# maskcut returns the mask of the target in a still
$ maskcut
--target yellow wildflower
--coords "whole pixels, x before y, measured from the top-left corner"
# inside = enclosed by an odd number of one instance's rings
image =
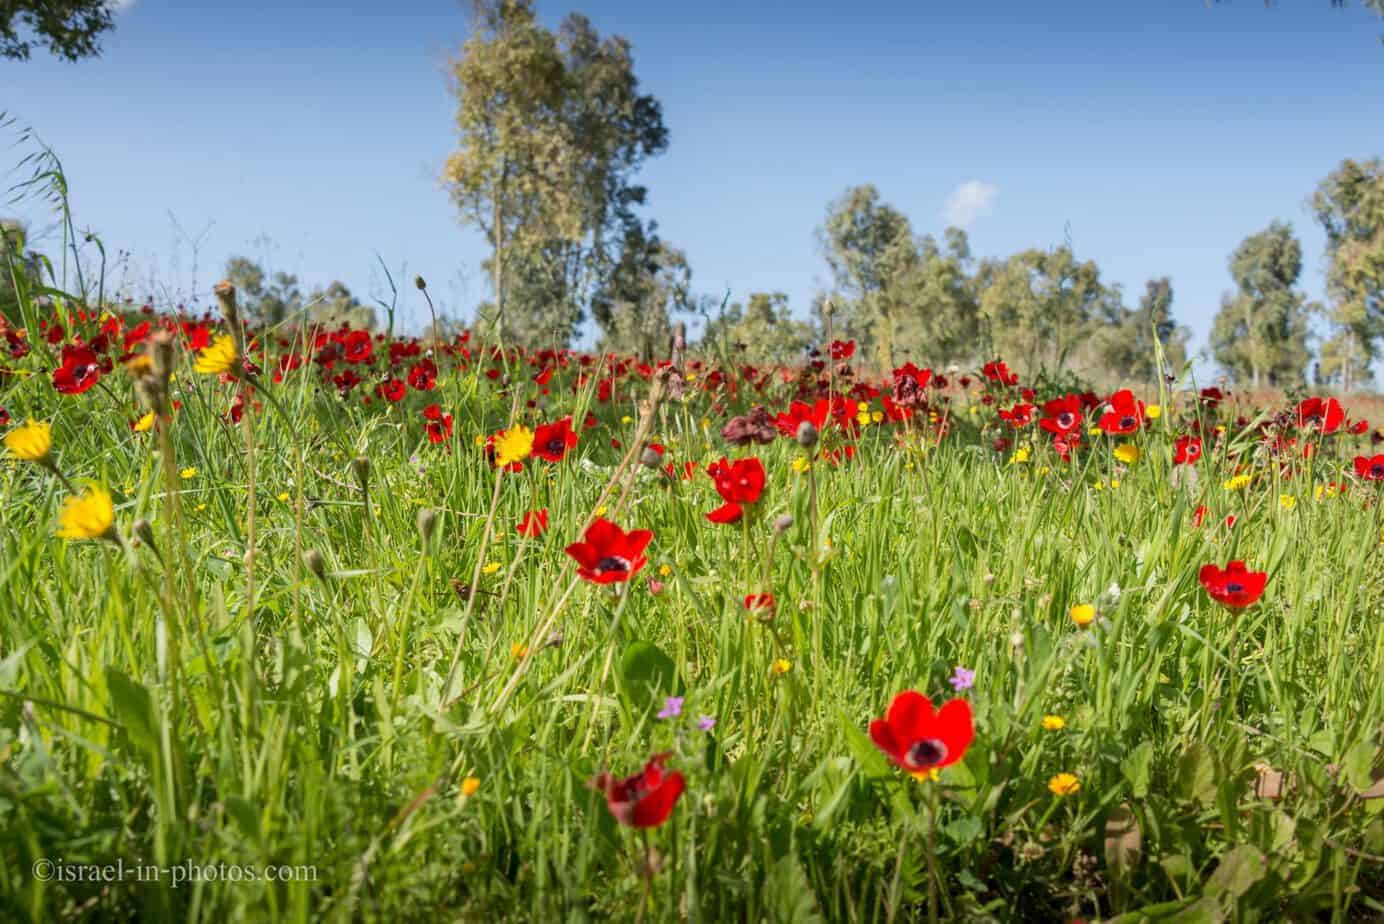
[[[527,656],[529,647],[517,642],[512,645],[510,651],[512,658],[521,659]]]
[[[1044,730],[1053,731],[1059,731],[1065,728],[1065,721],[1061,716],[1049,714],[1044,716],[1041,723]]]
[[[792,670],[792,663],[786,659],[780,658],[774,661],[772,665],[772,670],[775,675],[784,675]]]
[[[497,466],[504,467],[528,458],[532,450],[534,438],[534,433],[520,423],[498,436],[495,442],[495,460]]]
[[[489,562],[482,569],[482,573],[486,575],[490,575],[495,573],[500,570],[501,566],[498,562]]]
[[[477,434],[474,439],[474,442],[477,447],[481,447],[485,445],[486,440],[485,436],[481,434]]]
[[[664,564],[660,566],[659,571],[660,576],[664,577],[668,577],[672,572],[671,568],[668,564]]]
[[[1149,404],[1145,410],[1145,416],[1149,419],[1156,420],[1160,418],[1162,412],[1161,405],[1155,404]]]
[[[1087,429],[1087,434],[1093,436],[1098,436],[1104,432],[1099,426],[1092,426]]]
[[[468,776],[461,781],[460,790],[461,794],[466,797],[472,796],[479,790],[481,783],[480,778],[473,776]]]
[[[1077,776],[1071,773],[1062,772],[1051,777],[1048,783],[1048,789],[1055,795],[1062,797],[1074,794],[1080,790],[1081,785]]]
[[[627,425],[633,423],[633,418],[628,415],[624,415],[621,419],[621,425]]]
[[[1023,464],[1028,462],[1031,456],[1031,448],[1026,445],[1015,450],[1010,460],[1010,464]]]
[[[69,497],[64,503],[59,516],[58,537],[71,540],[114,538],[114,513],[110,495],[99,487],[91,486],[79,497]]]
[[[236,375],[239,358],[234,338],[229,335],[220,335],[208,346],[201,351],[194,363],[194,369],[198,374],[215,375],[223,374]]]
[[[807,471],[811,468],[811,463],[807,456],[801,455],[791,461],[791,467],[794,472],[800,474]]]
[[[880,411],[875,411],[871,413],[871,421],[876,424],[882,423],[884,419],[884,414]]]
[[[1295,495],[1285,493],[1280,495],[1279,500],[1280,507],[1285,511],[1291,511],[1295,507],[1297,499]]]
[[[277,499],[281,502],[288,502],[290,499],[290,494],[287,492],[282,492],[277,495]]]
[[[50,424],[46,422],[37,422],[30,418],[27,423],[11,429],[4,437],[4,444],[9,453],[20,460],[43,464],[49,463],[52,441]]]
[[[1087,627],[1094,621],[1096,614],[1096,610],[1093,604],[1080,604],[1072,606],[1069,610],[1069,616],[1072,622],[1079,627]]]
[[[180,472],[180,477],[184,480],[188,480],[196,477],[198,473],[197,467],[185,467]]]
[[[1239,474],[1223,482],[1223,489],[1229,491],[1237,491],[1242,489],[1250,484],[1252,480],[1251,476],[1247,474]]]
[[[1116,447],[1114,451],[1114,455],[1117,460],[1123,463],[1131,465],[1138,461],[1141,455],[1141,450],[1137,445],[1125,443]]]
[[[148,411],[133,424],[132,428],[134,432],[141,433],[145,432],[151,429],[157,417],[153,411]]]

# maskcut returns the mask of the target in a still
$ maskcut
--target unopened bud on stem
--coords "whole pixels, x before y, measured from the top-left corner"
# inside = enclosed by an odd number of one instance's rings
[[[806,449],[812,449],[817,445],[819,437],[818,431],[811,421],[803,421],[799,426],[796,433],[796,439],[799,445]]]
[[[430,542],[436,525],[437,513],[434,508],[423,508],[418,512],[416,522],[420,538],[425,545]]]

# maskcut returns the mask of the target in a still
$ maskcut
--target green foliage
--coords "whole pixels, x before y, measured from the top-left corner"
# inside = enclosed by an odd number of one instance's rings
[[[1340,385],[1345,392],[1372,379],[1370,365],[1378,353],[1380,340],[1384,335],[1384,162],[1377,158],[1364,161],[1346,160],[1318,186],[1312,205],[1327,235],[1330,338],[1322,345],[1320,363],[1324,381]]]
[[[732,303],[707,321],[698,349],[714,361],[733,366],[749,365],[764,369],[780,366],[792,366],[802,363],[813,340],[812,325],[792,318],[786,293],[751,293],[746,304]]]
[[[1289,387],[1304,381],[1309,355],[1307,346],[1309,314],[1313,309],[1296,287],[1302,267],[1301,246],[1287,223],[1275,221],[1266,229],[1245,239],[1230,258],[1230,270],[1238,291],[1223,298],[1221,309],[1214,320],[1210,338],[1212,355],[1232,381],[1257,388],[1261,386]]]
[[[0,8],[0,57],[16,60],[27,60],[36,44],[46,48],[55,56],[70,61],[100,55],[100,37],[113,27],[113,8],[109,0],[7,0]]]

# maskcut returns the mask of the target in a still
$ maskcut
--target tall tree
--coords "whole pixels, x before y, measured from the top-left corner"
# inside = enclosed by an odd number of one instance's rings
[[[1251,385],[1281,387],[1301,382],[1309,359],[1307,345],[1309,316],[1314,307],[1308,304],[1305,295],[1296,289],[1302,266],[1301,246],[1288,224],[1275,220],[1268,228],[1245,239],[1230,257],[1230,270],[1238,291],[1225,296],[1210,333],[1211,350],[1216,361],[1234,381]]]
[[[945,248],[929,235],[921,240],[917,254],[899,281],[895,329],[895,347],[901,357],[934,365],[975,361],[981,358],[977,344],[979,309],[972,271],[972,258],[968,238],[963,229],[949,227],[945,232]]]
[[[70,61],[100,55],[99,37],[113,27],[113,12],[115,5],[109,0],[5,0],[0,5],[0,57],[16,60],[28,60],[35,45],[47,48],[54,56]]]
[[[701,349],[721,362],[737,365],[752,365],[762,369],[802,363],[814,339],[812,324],[792,318],[787,295],[781,292],[750,294],[745,304],[732,303],[721,313],[709,321],[701,337]]]
[[[835,290],[831,298],[839,331],[872,347],[881,368],[891,367],[894,360],[894,343],[899,313],[903,304],[903,280],[918,261],[918,250],[908,218],[882,200],[876,187],[868,184],[851,188],[828,206],[826,219],[819,232],[820,244],[834,279]]]
[[[592,301],[593,313],[602,330],[601,349],[632,354],[650,360],[666,355],[672,331],[673,315],[691,309],[691,269],[683,252],[665,243],[637,223],[629,228],[620,250],[620,259]]]
[[[1071,248],[1067,244],[1048,251],[1029,249],[1002,260],[984,260],[977,273],[980,290],[980,314],[995,355],[1026,360],[1033,367],[1055,369],[1066,365],[1090,335],[1093,323],[1102,320],[1098,315],[1108,303],[1109,293],[1102,285],[1095,261],[1077,261]],[[1110,323],[1109,310],[1104,323]]]
[[[258,323],[264,325],[278,324],[304,307],[296,276],[281,272],[268,274],[259,263],[245,256],[233,256],[227,260],[224,274],[236,287],[240,303],[248,315]]]
[[[1384,335],[1384,162],[1377,158],[1363,161],[1346,160],[1320,184],[1313,198],[1313,208],[1327,235],[1328,280],[1330,337],[1322,346],[1320,361],[1325,378],[1348,391],[1372,378],[1370,366],[1378,351],[1378,342]]]
[[[521,336],[536,330],[554,332],[565,343],[581,318],[583,305],[620,259],[614,251],[646,193],[631,179],[644,159],[667,148],[667,134],[657,100],[639,93],[628,42],[618,37],[601,38],[584,16],[570,15],[556,34],[539,25],[531,0],[475,0],[472,33],[453,66],[460,148],[448,161],[445,178],[464,220],[482,229],[492,247],[487,266],[495,295],[491,320],[503,336]]]

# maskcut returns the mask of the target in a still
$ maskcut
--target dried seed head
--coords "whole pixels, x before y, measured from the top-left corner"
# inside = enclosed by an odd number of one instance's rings
[[[436,525],[437,513],[435,509],[429,507],[421,509],[417,515],[416,521],[418,532],[423,543],[426,544],[430,541]]]
[[[315,549],[309,549],[303,553],[303,563],[313,575],[320,579],[325,580],[326,576],[326,565],[325,560],[321,552]]]
[[[214,291],[223,316],[230,325],[235,326],[239,320],[236,298],[236,289],[231,280],[227,279],[215,284]]]
[[[421,275],[417,275],[414,280],[416,288],[421,291],[426,289],[426,283],[424,279]]]
[[[803,421],[798,427],[796,435],[796,439],[799,445],[806,449],[812,449],[817,445],[819,438],[819,434],[817,428],[813,425],[811,421]]]

